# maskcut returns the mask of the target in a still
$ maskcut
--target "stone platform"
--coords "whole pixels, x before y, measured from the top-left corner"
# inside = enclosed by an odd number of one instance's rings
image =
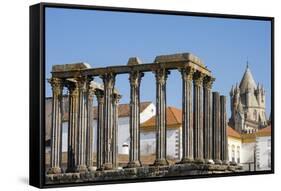
[[[112,180],[133,179],[149,178],[160,177],[187,176],[202,175],[224,173],[228,173],[241,172],[242,168],[239,166],[225,165],[203,164],[195,164],[189,163],[191,164],[177,164],[169,166],[149,166],[134,168],[127,168],[115,170],[97,171],[82,173],[70,173],[54,174],[50,174],[46,175],[46,184],[76,183],[87,182],[108,181]]]

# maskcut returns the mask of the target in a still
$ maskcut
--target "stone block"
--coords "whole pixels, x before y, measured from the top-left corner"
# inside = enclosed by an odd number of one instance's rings
[[[175,62],[192,62],[199,65],[203,67],[205,67],[204,63],[199,58],[194,55],[190,53],[178,53],[176,54],[164,55],[156,56],[155,61],[153,62],[158,63]]]
[[[59,72],[70,71],[77,70],[88,69],[92,67],[87,63],[83,62],[81,63],[66,64],[54,65],[52,67],[52,72]]]
[[[129,65],[135,65],[142,64],[142,61],[137,57],[130,57],[127,64],[127,65],[131,66]]]

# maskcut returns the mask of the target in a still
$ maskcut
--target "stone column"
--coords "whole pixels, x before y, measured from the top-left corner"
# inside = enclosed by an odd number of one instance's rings
[[[69,93],[69,110],[68,135],[68,155],[67,172],[72,172],[74,171],[77,164],[77,135],[78,115],[78,90],[77,83],[74,81],[68,81],[66,85],[67,85]]]
[[[218,92],[213,92],[213,128],[213,157],[215,164],[220,164],[222,163],[221,158],[221,144],[220,146],[221,136],[220,119],[220,96]]]
[[[118,168],[118,104],[121,98],[121,95],[115,93],[113,96],[112,105],[113,103],[113,119],[112,140],[112,158],[113,168],[116,169]]]
[[[108,170],[113,168],[112,153],[112,142],[113,120],[113,116],[112,99],[115,81],[115,74],[111,73],[107,73],[102,76],[103,81],[104,85],[104,125],[103,132],[104,130],[103,141],[103,162],[102,167],[104,170]]]
[[[104,113],[103,108],[104,110],[104,92],[101,90],[96,90],[95,92],[97,99],[98,104],[97,119],[97,156],[96,160],[97,170],[102,170],[103,158],[103,145],[104,141],[103,137],[104,119],[103,115]]]
[[[166,159],[166,83],[167,77],[169,73],[165,68],[162,68],[155,71],[156,81],[156,159],[154,163],[155,166],[166,165],[168,165],[168,161]]]
[[[88,168],[89,171],[93,171],[94,170],[93,161],[93,101],[94,93],[95,89],[94,89],[90,86],[91,82],[88,83],[87,92],[87,128],[86,133],[87,137],[86,144],[86,164]]]
[[[181,69],[182,81],[182,158],[180,162],[181,163],[188,163],[193,161],[193,137],[192,116],[192,81],[193,77],[194,69],[187,67],[189,68],[185,68]]]
[[[204,75],[201,73],[197,71],[198,72],[195,72],[193,77],[194,79],[194,94],[193,111],[194,121],[193,119],[194,131],[194,162],[199,163],[203,163],[205,162],[203,158],[203,130],[202,103],[202,86]]]
[[[204,78],[203,85],[203,134],[204,138],[203,143],[204,143],[203,150],[203,155],[206,163],[212,164],[214,163],[212,159],[213,142],[212,127],[212,98],[211,100],[212,92],[211,94],[212,84],[214,80],[215,79],[209,76],[207,76]]]
[[[51,148],[50,165],[50,169],[46,172],[49,174],[58,174],[62,172],[61,167],[61,157],[62,137],[62,105],[63,83],[61,79],[55,78],[51,78],[49,81],[52,87],[53,96],[52,99],[52,115],[51,136]]]
[[[130,81],[130,122],[129,120],[130,128],[130,142],[129,161],[127,167],[132,168],[141,166],[140,157],[140,86],[141,78],[143,77],[143,73],[136,71],[131,72],[129,79]]]
[[[78,93],[78,104],[79,102],[78,109],[78,124],[77,129],[78,127],[77,134],[77,143],[78,147],[77,152],[78,152],[77,157],[77,161],[76,172],[87,172],[86,159],[86,133],[87,111],[86,113],[87,105],[87,78],[85,77],[79,77],[78,79],[77,77]]]
[[[221,159],[223,163],[224,164],[228,164],[229,160],[228,159],[228,149],[227,132],[227,123],[226,106],[226,96],[220,96],[220,117],[221,135]]]

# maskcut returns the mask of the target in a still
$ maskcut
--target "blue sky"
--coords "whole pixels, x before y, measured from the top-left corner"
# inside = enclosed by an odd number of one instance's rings
[[[266,98],[267,116],[270,112],[271,96],[271,72],[271,27],[269,21],[261,21],[183,16],[113,12],[87,10],[46,8],[46,78],[50,78],[50,73],[52,65],[80,62],[87,62],[93,67],[100,67],[112,65],[126,65],[129,57],[137,56],[145,63],[151,63],[157,55],[178,53],[183,52],[189,52],[194,54],[199,57],[212,72],[216,80],[213,86],[213,90],[227,96],[228,117],[230,116],[229,93],[232,85],[240,82],[246,67],[247,59],[253,75],[256,82],[264,85],[266,92]],[[167,105],[169,105],[181,108],[181,77],[178,71],[172,71],[167,80]],[[146,73],[141,82],[141,101],[153,101],[155,104],[155,76],[151,73]],[[128,75],[118,75],[116,79],[116,86],[122,95],[121,103],[128,103],[130,93]],[[50,85],[46,82],[46,96],[51,96],[51,90]],[[95,81],[101,81],[97,77]]]

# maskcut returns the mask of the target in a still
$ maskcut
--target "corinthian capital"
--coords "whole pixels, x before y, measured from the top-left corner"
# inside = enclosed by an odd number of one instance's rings
[[[66,81],[66,83],[65,84],[68,89],[69,93],[70,96],[74,96],[78,95],[78,91],[77,82],[75,81]]]
[[[95,92],[95,94],[97,98],[98,103],[103,103],[104,101],[103,97],[104,99],[104,92],[101,90],[97,89]]]
[[[111,88],[109,89],[114,88],[115,80],[115,78],[116,74],[112,73],[107,73],[100,76],[102,78],[104,85],[104,87]]]
[[[203,80],[205,76],[206,75],[198,71],[196,71],[193,76],[194,84],[198,86],[202,86]]]
[[[87,87],[87,78],[83,76],[75,78],[76,82],[77,82],[77,86],[80,91],[86,91]]]
[[[52,88],[54,94],[57,95],[61,94],[63,87],[63,80],[59,78],[53,78],[53,77],[50,79],[48,79],[48,82],[51,84]]]
[[[193,75],[195,71],[194,69],[190,67],[188,67],[180,69],[182,75],[182,79],[185,80],[192,80],[193,79]]]
[[[215,80],[216,79],[210,76],[205,76],[203,80],[203,84],[204,88],[211,89],[212,87],[212,85]]]
[[[140,85],[141,79],[144,75],[142,72],[136,71],[132,71],[130,74],[129,79],[131,86],[139,87],[138,86]]]
[[[115,94],[117,93],[113,94],[113,100],[112,100],[114,104],[120,103],[119,102],[122,97],[120,94]]]
[[[162,69],[157,69],[155,72],[156,75],[156,79],[157,83],[161,84],[165,84],[168,76],[170,73],[171,72],[167,70],[164,68],[160,68]]]

